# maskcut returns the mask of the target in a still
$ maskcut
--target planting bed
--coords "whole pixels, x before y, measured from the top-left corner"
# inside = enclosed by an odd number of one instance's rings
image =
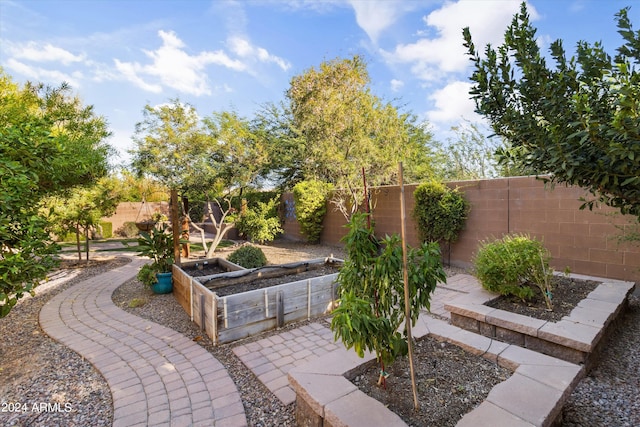
[[[445,309],[451,312],[451,320],[452,324],[476,333],[510,343],[579,364],[584,364],[590,369],[600,349],[599,345],[610,330],[613,323],[626,306],[628,296],[635,287],[635,283],[578,275],[569,276],[581,280],[597,282],[597,287],[586,295],[569,314],[556,321],[545,320],[503,310],[485,305],[489,301],[494,300],[498,296],[482,289],[456,299],[445,305]]]
[[[551,426],[559,419],[565,401],[584,374],[584,367],[513,345],[501,342],[466,331],[426,315],[422,315],[413,331],[416,339],[426,336],[458,346],[475,356],[480,356],[514,373],[509,378],[495,385],[481,403],[458,420],[451,420],[458,426],[506,425],[513,426]],[[296,420],[299,425],[366,425],[407,426],[405,421],[381,402],[367,395],[346,378],[356,378],[376,358],[368,353],[363,360],[352,351],[339,349],[314,362],[292,369],[289,373],[289,381],[296,393]],[[413,425],[433,425],[428,422],[424,424],[410,422]],[[411,394],[410,389],[404,389],[402,393]]]
[[[200,260],[197,267],[193,261],[186,270],[174,265],[174,290],[177,286],[176,297],[195,323],[199,325],[216,344],[233,341],[284,325],[286,323],[324,314],[332,310],[336,297],[336,285],[337,271],[343,261],[333,258],[321,258],[299,262],[268,266],[255,269],[245,269],[222,259]],[[215,274],[206,274],[210,266],[218,266],[227,271]],[[188,274],[195,269],[197,276]]]

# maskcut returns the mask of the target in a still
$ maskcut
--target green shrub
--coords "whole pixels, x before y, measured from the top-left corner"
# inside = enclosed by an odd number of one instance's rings
[[[457,189],[453,190],[438,181],[430,181],[417,186],[414,192],[415,205],[413,213],[421,240],[425,242],[439,242],[443,241],[449,243],[454,242],[463,228],[470,209],[469,203]]]
[[[505,295],[513,295],[525,300],[534,297],[534,286],[539,288],[545,300],[548,309],[552,309],[551,300],[551,281],[552,271],[549,266],[550,255],[542,243],[525,235],[507,235],[501,239],[490,242],[482,242],[480,247],[473,261],[476,275],[485,289]]]
[[[132,238],[137,236],[139,234],[139,230],[135,223],[136,222],[125,222],[122,226],[115,231],[116,235],[128,238]]]
[[[232,262],[245,268],[256,268],[261,267],[267,264],[267,260],[263,251],[258,247],[250,245],[244,245],[229,255],[228,261]]]
[[[255,208],[249,208],[241,214],[236,224],[237,229],[251,240],[262,244],[266,242],[273,241],[278,234],[282,233],[280,221],[277,215],[276,206],[278,202],[279,198],[272,198],[268,203],[256,202]]]
[[[101,234],[103,238],[107,239],[113,237],[113,226],[112,222],[100,222]]]
[[[293,191],[296,218],[300,226],[301,233],[307,238],[309,242],[315,243],[319,241],[323,228],[323,222],[326,212],[326,206],[329,194],[333,187],[332,184],[316,180],[309,180],[300,182],[294,186]]]

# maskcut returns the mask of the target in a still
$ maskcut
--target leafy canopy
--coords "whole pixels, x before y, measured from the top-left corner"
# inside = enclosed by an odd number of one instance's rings
[[[549,180],[584,187],[597,198],[582,205],[591,208],[597,200],[640,218],[640,74],[637,69],[640,59],[640,31],[634,31],[627,15],[628,7],[616,13],[618,32],[624,40],[613,59],[599,43],[577,42],[575,57],[567,58],[561,40],[552,43],[549,50],[556,67],[549,67],[536,42],[536,30],[530,23],[526,6],[524,2],[506,31],[504,44],[495,49],[488,44],[482,57],[473,43],[469,28],[464,28],[463,33],[468,53],[475,66],[471,79],[475,84],[470,92],[476,103],[477,111],[489,120],[495,133],[505,138],[512,147],[501,152],[502,160],[514,158],[527,169],[552,174]]]
[[[105,141],[110,134],[105,120],[94,113],[92,106],[83,106],[79,98],[72,96],[69,86],[64,84],[54,88],[28,83],[22,87],[14,83],[9,75],[0,68],[0,188],[0,295],[0,317],[6,316],[21,297],[32,290],[56,264],[55,253],[57,248],[50,238],[50,225],[45,216],[37,210],[43,197],[61,193],[77,185],[90,185],[108,173],[108,159],[113,150]]]

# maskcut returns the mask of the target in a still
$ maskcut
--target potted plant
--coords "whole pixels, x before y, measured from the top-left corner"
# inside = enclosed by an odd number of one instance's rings
[[[138,241],[138,253],[142,256],[152,259],[152,263],[144,265],[138,273],[137,278],[143,283],[150,286],[154,293],[168,293],[172,292],[172,278],[171,269],[174,262],[173,247],[173,236],[167,223],[159,223],[148,232],[141,232]]]

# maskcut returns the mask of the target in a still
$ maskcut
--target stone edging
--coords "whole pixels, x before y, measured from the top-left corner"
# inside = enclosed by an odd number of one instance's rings
[[[604,341],[608,328],[625,307],[628,295],[634,290],[635,283],[573,274],[569,276],[581,280],[592,280],[602,283],[575,307],[569,315],[556,322],[550,322],[486,306],[486,302],[496,298],[498,294],[479,289],[445,304],[445,309],[451,313],[451,323],[464,329],[489,337],[530,349],[577,364],[585,364],[588,370],[599,352],[598,344]]]
[[[414,337],[419,338],[427,335],[436,339],[451,342],[474,354],[484,357],[514,371],[513,375],[493,388],[484,402],[460,419],[459,426],[493,425],[526,426],[551,426],[560,415],[564,403],[584,374],[584,367],[473,333],[426,315],[421,315],[413,333]],[[370,426],[374,425],[397,426],[407,426],[400,418],[379,402],[363,393],[347,379],[375,359],[372,354],[367,354],[364,359],[357,357],[356,352],[339,349],[314,362],[292,369],[287,376],[296,394],[296,416],[298,425],[319,426]]]

